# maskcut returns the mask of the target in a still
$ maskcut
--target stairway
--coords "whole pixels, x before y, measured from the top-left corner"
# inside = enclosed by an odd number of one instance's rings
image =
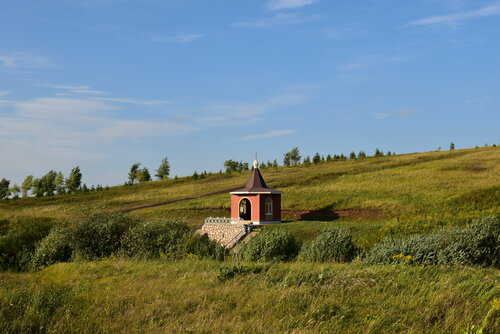
[[[243,238],[247,233],[244,224],[238,224],[216,223],[205,223],[196,232],[202,235],[207,234],[210,239],[216,241],[223,246],[229,249],[235,246],[237,242]]]

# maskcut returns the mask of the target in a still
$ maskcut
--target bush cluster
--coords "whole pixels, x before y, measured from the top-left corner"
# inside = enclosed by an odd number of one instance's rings
[[[264,231],[252,239],[249,243],[245,244],[241,251],[244,258],[251,261],[290,261],[296,258],[301,248],[301,243],[289,232],[278,229],[274,229],[269,231]]]
[[[368,251],[363,260],[370,264],[384,264],[400,262],[408,262],[429,265],[465,265],[500,266],[500,221],[498,217],[489,216],[481,219],[475,219],[466,227],[449,230],[442,230],[425,236],[420,235],[405,239],[390,238],[376,245]]]
[[[0,237],[0,268],[4,270],[19,270],[38,269],[57,262],[65,262],[76,258],[87,260],[93,260],[108,257],[112,255],[145,259],[157,258],[168,254],[170,258],[180,258],[190,255],[215,259],[223,259],[227,253],[226,249],[214,241],[210,240],[206,236],[194,235],[191,230],[185,223],[173,221],[142,222],[124,214],[93,214],[82,220],[67,226],[55,225],[52,221],[40,219],[18,223],[12,223],[6,234]]]
[[[301,250],[301,256],[306,260],[314,262],[348,262],[354,259],[358,251],[352,240],[352,237],[346,229],[325,228],[317,237],[317,238],[307,245]]]

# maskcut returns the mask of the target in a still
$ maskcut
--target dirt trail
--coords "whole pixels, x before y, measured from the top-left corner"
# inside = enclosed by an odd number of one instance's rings
[[[200,195],[182,198],[163,202],[151,204],[144,205],[132,208],[124,209],[119,211],[126,213],[138,210],[155,207],[161,206],[174,203],[190,200],[222,194],[231,192],[241,188],[242,187],[237,187],[239,188],[234,188],[222,190],[215,192]]]

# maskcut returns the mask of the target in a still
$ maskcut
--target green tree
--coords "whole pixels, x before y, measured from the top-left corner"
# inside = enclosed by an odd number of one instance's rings
[[[42,197],[44,194],[44,190],[42,182],[42,180],[38,178],[35,178],[34,180],[33,178],[31,192],[37,197]]]
[[[455,149],[455,145],[452,141],[450,144],[450,151],[456,150]]]
[[[21,191],[20,187],[16,184],[14,184],[10,189],[10,194],[14,196],[13,197],[14,199],[18,199],[19,197],[19,193],[20,195]]]
[[[366,153],[364,151],[360,151],[358,154],[358,159],[366,158]]]
[[[42,187],[44,192],[47,196],[53,196],[56,190],[55,180],[57,176],[56,172],[52,170],[51,170],[41,178]]]
[[[376,148],[374,156],[376,157],[380,157],[384,156],[383,151],[382,151],[377,148]]]
[[[170,174],[170,164],[167,157],[165,157],[162,161],[159,167],[156,171],[156,172],[155,176],[159,179],[167,179]]]
[[[307,157],[303,160],[303,164],[305,165],[309,165],[311,164],[311,160],[309,156],[305,156]]]
[[[278,166],[278,161],[276,158],[273,162],[273,168],[277,168]]]
[[[148,182],[152,180],[151,177],[150,173],[147,167],[144,167],[143,169],[139,171],[138,176],[139,183],[140,182]]]
[[[80,188],[81,184],[82,174],[78,165],[71,170],[70,174],[66,180],[66,183],[65,181],[67,191],[71,193],[75,192]]]
[[[28,193],[32,187],[32,185],[34,177],[33,175],[28,175],[24,180],[21,186],[21,190],[23,198],[28,196]]]
[[[62,172],[60,171],[59,171],[56,176],[55,180],[54,181],[56,190],[58,194],[64,194],[66,191],[66,189],[64,177]]]
[[[140,163],[134,163],[131,167],[128,175],[128,179],[130,184],[133,184],[134,182],[134,181],[138,180],[139,175],[140,173],[139,169],[140,165]]]
[[[312,161],[315,164],[319,164],[321,161],[321,157],[319,153],[316,153],[313,158]]]
[[[301,160],[300,152],[298,147],[295,147],[290,151],[284,154],[284,159],[283,161],[285,166],[293,166],[299,164]]]
[[[196,180],[200,177],[199,176],[197,172],[198,171],[194,171],[193,176],[192,174],[192,179],[195,180]]]
[[[354,160],[358,157],[356,157],[356,154],[353,150],[350,154],[349,158],[352,160]]]
[[[0,199],[2,199],[7,198],[10,194],[9,188],[10,182],[11,181],[4,178],[3,177],[0,181]]]
[[[329,153],[326,158],[326,162],[331,162],[332,161],[332,157]]]

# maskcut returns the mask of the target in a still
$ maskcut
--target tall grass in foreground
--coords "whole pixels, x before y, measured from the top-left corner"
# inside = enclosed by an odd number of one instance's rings
[[[228,264],[205,260],[147,261],[102,260],[104,261],[57,264],[33,274],[0,274],[0,333],[38,332],[121,333],[194,332],[217,333],[225,332],[246,333],[278,332],[363,333],[461,333],[467,332],[490,333],[500,330],[500,295],[498,270],[466,267],[424,267],[403,265],[367,266],[356,262],[348,264],[288,263],[260,264],[246,262],[234,263],[234,275],[221,280],[221,272],[227,271]]]

